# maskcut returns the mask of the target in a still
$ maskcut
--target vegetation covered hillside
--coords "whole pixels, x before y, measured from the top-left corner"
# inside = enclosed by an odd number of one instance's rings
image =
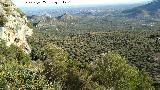
[[[62,49],[51,43],[46,43],[46,45],[42,47],[44,49],[46,58],[41,58],[44,56],[40,56],[38,60],[34,61],[20,49],[12,44],[10,47],[6,47],[4,42],[2,41],[1,40],[0,47],[1,48],[0,55],[1,62],[0,67],[1,67],[0,72],[0,85],[1,89],[7,90],[26,89],[57,90],[96,90],[94,89],[101,90],[108,89],[123,90],[125,89],[136,90],[140,88],[144,90],[150,90],[155,89],[150,85],[153,83],[150,77],[145,73],[140,71],[135,67],[128,64],[125,59],[118,54],[114,52],[109,52],[105,54],[103,58],[93,62],[89,64],[83,64],[77,61],[68,58],[68,54],[63,51]]]
[[[134,17],[140,17],[138,16],[143,17],[160,17],[160,0],[153,0],[153,1],[147,4],[137,7],[136,7],[132,9],[123,11],[123,14],[124,12],[127,16]]]
[[[160,86],[159,82],[160,80],[160,64],[159,60],[160,48],[160,33],[159,28],[160,22],[156,21],[157,20],[151,18],[147,19],[130,19],[125,17],[103,16],[79,16],[75,19],[72,15],[65,14],[58,18],[50,16],[41,15],[37,16],[28,16],[31,23],[25,23],[26,26],[34,29],[33,32],[34,32],[32,36],[25,39],[31,48],[31,52],[29,53],[24,52],[23,48],[19,47],[13,43],[9,46],[6,45],[8,39],[0,39],[0,89],[5,90],[159,90]],[[1,26],[5,27],[5,19],[9,19],[7,16],[6,18],[2,17],[0,22]],[[21,25],[19,21],[14,21],[17,22],[17,29]],[[16,12],[20,12],[20,10],[16,8]],[[23,32],[24,35],[28,33]],[[7,6],[4,3],[3,6]],[[15,41],[19,41],[17,38]]]
[[[33,53],[31,53],[32,60],[39,60],[39,59],[43,60],[43,55],[46,55],[44,47],[48,42],[55,44],[60,47],[63,48],[64,51],[68,53],[68,56],[69,60],[78,62],[78,67],[79,67],[83,69],[100,61],[103,60],[106,54],[111,52],[118,53],[121,57],[125,58],[125,62],[129,65],[134,67],[135,65],[139,72],[144,73],[147,75],[150,77],[152,84],[155,88],[159,88],[159,56],[158,58],[159,52],[159,26],[160,23],[155,21],[151,19],[147,19],[145,20],[122,18],[116,19],[112,17],[103,17],[105,18],[93,19],[87,19],[85,18],[80,20],[76,22],[69,21],[65,21],[61,24],[62,25],[54,23],[55,27],[54,28],[48,27],[49,28],[44,27],[40,27],[39,30],[35,30],[34,32],[35,34],[29,39],[28,40],[31,44]],[[116,77],[112,73],[111,77],[112,76]],[[98,65],[94,65],[95,68]],[[109,80],[110,83],[113,80]],[[138,90],[136,89],[130,89],[133,90]],[[98,25],[96,25],[97,23],[98,21]],[[142,89],[139,90],[143,90],[143,87]],[[145,25],[143,24],[146,23]]]

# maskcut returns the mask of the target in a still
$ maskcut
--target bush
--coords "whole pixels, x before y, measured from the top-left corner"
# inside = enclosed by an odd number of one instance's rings
[[[44,73],[49,82],[63,82],[61,81],[65,80],[66,72],[67,68],[67,64],[66,62],[68,57],[66,53],[60,48],[55,45],[51,44],[47,44],[45,47],[45,51],[47,52],[45,52],[47,55],[47,60],[45,62],[45,68]]]
[[[86,86],[85,81],[88,75],[88,71],[84,70],[80,70],[81,68],[79,63],[72,61],[74,60],[69,60],[68,57],[67,53],[65,53],[63,49],[60,48],[55,45],[51,44],[47,44],[45,47],[45,51],[47,52],[45,52],[47,55],[47,60],[45,62],[45,69],[43,73],[44,73],[47,79],[50,83],[57,83],[61,85],[60,89],[65,90],[80,90],[84,87]]]
[[[0,27],[3,27],[7,21],[7,19],[3,16],[1,14],[0,19]]]
[[[11,15],[12,14],[11,11],[9,7],[5,7],[4,9],[8,15]]]
[[[23,13],[18,7],[16,10],[21,16],[22,19],[23,17],[24,15],[25,17],[25,13]]]
[[[145,76],[140,73],[137,69],[137,68],[128,64],[127,63],[125,59],[123,58],[118,54],[112,52],[108,52],[110,53],[106,54],[102,61],[99,61],[97,65],[99,66],[95,69],[95,75],[93,79],[95,81],[99,81],[97,82],[101,85],[104,85],[107,89],[111,89],[112,88],[116,90],[136,90],[140,88],[142,88],[139,90],[152,90],[152,85],[151,87],[152,81],[150,77],[146,75]]]
[[[15,60],[19,62],[20,63],[24,64],[24,65],[29,63],[30,58],[26,53],[25,54],[23,50],[16,46],[12,44],[11,46],[4,48],[6,49],[2,52],[6,59],[9,60]]]
[[[0,88],[5,90],[9,90],[24,89],[22,90],[27,89],[44,89],[52,87],[46,82],[48,81],[46,81],[44,76],[35,72],[34,72],[28,68],[21,65],[17,62],[16,61],[16,60],[13,61],[3,61],[5,62],[1,63],[0,68],[1,66],[0,71],[1,71],[0,74]]]
[[[33,28],[33,26],[31,22],[27,22],[27,26],[30,28]]]
[[[15,90],[20,89],[24,90],[29,89],[43,90],[43,89],[47,90],[52,88],[52,89],[56,88],[56,84],[54,87],[54,84],[50,85],[46,79],[44,75],[40,74],[42,73],[33,69],[37,68],[38,67],[34,66],[27,54],[26,54],[19,48],[13,45],[12,45],[9,47],[5,46],[5,43],[2,39],[0,42],[0,88],[4,90]],[[32,64],[32,68],[31,66]]]

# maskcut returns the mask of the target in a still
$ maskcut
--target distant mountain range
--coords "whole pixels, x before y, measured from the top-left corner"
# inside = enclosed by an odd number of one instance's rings
[[[160,0],[153,0],[153,1],[147,4],[140,6],[130,9],[123,11],[124,14],[129,17],[160,17]]]

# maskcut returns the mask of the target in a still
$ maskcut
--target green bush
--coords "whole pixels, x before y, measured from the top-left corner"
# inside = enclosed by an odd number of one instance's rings
[[[30,28],[33,28],[33,26],[31,22],[27,22],[27,26]]]
[[[45,51],[47,52],[45,52],[47,55],[47,60],[45,62],[45,69],[43,73],[44,73],[47,79],[50,83],[56,83],[60,84],[60,89],[65,90],[79,90],[84,89],[82,88],[86,86],[85,81],[88,75],[88,71],[84,70],[80,70],[81,68],[79,63],[73,61],[68,59],[68,57],[67,53],[63,52],[65,51],[59,47],[55,46],[57,45],[51,44],[47,44],[45,47]]]
[[[23,50],[18,47],[14,45],[12,45],[10,46],[4,49],[6,50],[3,51],[3,55],[8,59],[6,60],[16,60],[20,63],[24,64],[28,64],[30,59],[30,58],[26,53],[25,54]]]
[[[7,21],[6,17],[5,19],[4,16],[1,15],[0,18],[0,27],[3,27]]]
[[[47,55],[47,60],[45,62],[45,67],[44,74],[45,74],[47,79],[51,82],[56,82],[54,81],[60,82],[64,80],[66,75],[67,65],[66,60],[67,62],[67,54],[60,48],[55,45],[51,44],[49,44],[45,46],[45,50]]]
[[[9,7],[5,7],[4,9],[8,15],[9,15],[13,14],[11,13],[11,9]]]
[[[28,68],[20,64],[15,60],[13,61],[3,61],[5,62],[1,63],[0,68],[1,66],[0,71],[0,88],[6,90],[15,90],[20,89],[24,90],[25,89],[31,89],[29,90],[38,89],[38,90],[41,89],[50,88],[51,86],[46,82],[48,81],[46,81],[44,76],[35,72]]]
[[[140,88],[140,90],[151,90],[153,89],[151,85],[152,83],[151,78],[150,78],[146,75],[141,74],[137,69],[137,68],[128,64],[127,63],[125,59],[123,58],[118,54],[111,52],[110,52],[106,54],[102,61],[99,61],[98,66],[95,70],[95,77],[93,78],[94,80],[99,82],[100,85],[104,85],[107,89],[111,89],[112,88],[116,90],[136,90]]]
[[[6,3],[2,3],[4,7],[9,7],[10,5]]]
[[[25,17],[25,13],[22,12],[21,9],[17,8],[16,11],[21,15],[21,19],[24,15]]]
[[[56,85],[52,84],[53,85],[50,85],[45,77],[42,73],[33,69],[38,68],[32,64],[34,63],[30,60],[30,59],[28,55],[24,53],[21,49],[13,45],[12,45],[9,47],[5,46],[5,42],[2,40],[0,42],[0,89],[5,90],[15,90],[20,89],[24,90],[28,89],[30,90],[34,90],[36,89],[41,90],[46,89],[44,90],[52,89],[56,88]]]

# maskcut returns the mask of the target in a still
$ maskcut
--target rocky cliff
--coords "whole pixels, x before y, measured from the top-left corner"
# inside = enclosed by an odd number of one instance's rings
[[[27,18],[23,12],[13,4],[11,0],[0,0],[0,38],[6,41],[7,46],[11,46],[9,45],[13,44],[21,48],[27,53],[31,52],[30,51],[30,48],[26,40],[27,37],[32,35],[32,29],[30,28],[31,24],[27,21]]]

